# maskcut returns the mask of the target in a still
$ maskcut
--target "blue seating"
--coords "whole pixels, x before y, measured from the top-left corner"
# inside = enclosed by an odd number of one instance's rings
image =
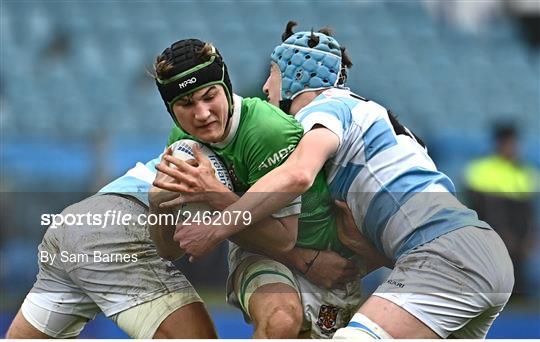
[[[214,42],[226,58],[236,91],[246,95],[258,94],[268,72],[269,52],[279,40],[287,20],[292,17],[301,25],[294,30],[332,26],[340,43],[347,46],[355,64],[349,75],[349,84],[355,91],[391,107],[405,121],[413,123],[415,131],[431,131],[440,127],[458,127],[465,133],[474,134],[498,115],[512,115],[526,134],[538,133],[538,57],[528,51],[518,37],[517,29],[509,19],[498,19],[479,37],[468,35],[430,17],[421,2],[306,2],[248,2],[228,0],[216,2],[125,2],[103,3],[72,1],[65,3],[6,3],[1,14],[3,53],[2,70],[6,136],[33,133],[53,139],[76,137],[92,140],[99,134],[114,135],[160,134],[170,126],[170,120],[164,110],[151,78],[146,76],[156,55],[172,41],[185,37],[197,37]]]

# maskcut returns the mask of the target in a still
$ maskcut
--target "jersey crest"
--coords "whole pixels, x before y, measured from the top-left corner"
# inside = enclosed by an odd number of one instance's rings
[[[334,333],[337,329],[336,328],[337,316],[340,308],[334,306],[328,305],[321,305],[317,322],[317,324],[321,330],[322,333],[326,335],[330,335]]]

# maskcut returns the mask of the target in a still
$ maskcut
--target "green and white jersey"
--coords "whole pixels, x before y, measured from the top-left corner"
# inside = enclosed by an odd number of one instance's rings
[[[221,158],[229,170],[236,192],[244,192],[268,172],[282,164],[294,149],[303,135],[303,128],[293,117],[284,113],[276,107],[258,98],[243,98],[233,95],[234,109],[231,119],[231,129],[227,136],[222,142],[209,145]],[[272,216],[281,217],[300,214],[299,223],[297,246],[316,249],[331,249],[347,255],[352,255],[339,242],[333,212],[333,205],[327,185],[325,175],[321,172],[317,177],[312,187],[300,198],[294,201]],[[174,126],[169,137],[168,146],[179,139],[186,139],[199,140]]]

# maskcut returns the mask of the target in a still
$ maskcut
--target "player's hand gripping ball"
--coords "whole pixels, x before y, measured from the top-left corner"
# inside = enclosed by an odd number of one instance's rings
[[[189,161],[191,165],[197,162],[193,149],[194,145],[198,145],[199,150],[203,157],[208,159],[213,170],[215,178],[230,190],[233,191],[233,185],[226,168],[224,164],[214,152],[209,148],[192,140],[184,139],[173,143],[170,147],[172,150],[172,156],[185,162]],[[210,212],[214,210],[208,203],[187,201],[183,200],[182,204],[178,205],[177,209],[186,213],[185,217],[194,217],[197,213],[201,214]],[[177,179],[184,188],[190,187],[190,193],[184,193],[184,197],[190,196],[192,197],[197,195],[197,191],[201,196],[206,191],[211,191],[207,188],[199,189],[187,181],[189,177],[187,170],[183,172],[186,178]],[[168,163],[171,167],[176,168],[173,163]],[[195,168],[190,168],[190,172],[194,172]],[[183,198],[181,193],[180,199]],[[181,172],[184,170],[178,170]]]

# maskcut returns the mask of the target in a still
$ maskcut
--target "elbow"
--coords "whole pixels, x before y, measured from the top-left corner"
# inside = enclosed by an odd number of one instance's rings
[[[293,174],[292,177],[292,184],[291,188],[295,190],[295,192],[302,193],[306,191],[313,185],[314,179],[315,177],[308,172],[299,168],[297,168]]]
[[[287,253],[291,252],[294,248],[296,244],[296,239],[291,239],[283,246],[282,253]]]
[[[287,237],[286,238],[279,246],[279,252],[282,254],[288,253],[292,251],[295,248],[297,240],[297,235],[296,231],[292,232],[286,232],[288,233],[283,235]]]
[[[281,255],[286,254],[290,252],[294,249],[296,242],[295,240],[289,240],[283,242],[279,244],[274,245],[274,246],[270,252],[270,250],[268,251],[269,255]]]

